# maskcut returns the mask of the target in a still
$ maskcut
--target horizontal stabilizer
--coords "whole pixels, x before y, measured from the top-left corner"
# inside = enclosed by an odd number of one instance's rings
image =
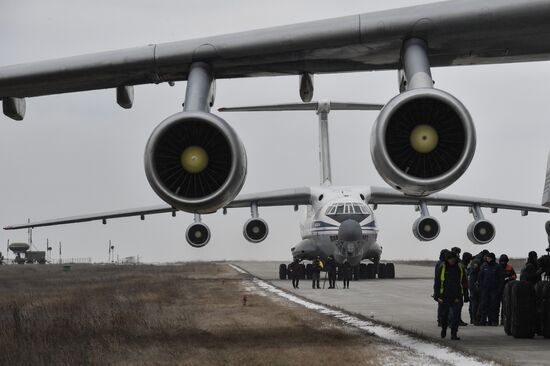
[[[309,111],[307,110],[317,111],[322,103],[326,107],[327,102],[311,102],[307,103],[294,103],[284,104],[266,105],[254,106],[232,107],[221,108],[217,111],[224,112],[256,111]],[[379,110],[383,108],[384,104],[353,103],[347,102],[328,102],[329,111],[332,110]]]

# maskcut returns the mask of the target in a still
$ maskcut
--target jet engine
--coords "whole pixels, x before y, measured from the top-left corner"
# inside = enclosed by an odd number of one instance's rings
[[[263,219],[259,218],[249,218],[244,225],[243,230],[243,234],[246,240],[252,243],[257,243],[261,242],[267,238],[269,230],[267,223]]]
[[[200,248],[205,246],[209,242],[211,235],[208,226],[203,223],[199,222],[195,222],[188,227],[186,231],[186,239],[188,243],[192,246],[196,248]]]
[[[472,222],[468,227],[467,231],[467,235],[470,241],[475,244],[482,245],[486,244],[492,241],[496,235],[496,231],[494,225],[490,222],[484,219],[480,219]]]
[[[371,154],[376,168],[383,179],[390,185],[408,195],[425,196],[445,188],[454,182],[465,172],[473,157],[476,143],[475,130],[470,114],[461,102],[451,95],[443,91],[431,88],[420,88],[403,92],[387,103],[376,120],[371,137]]]
[[[413,233],[416,238],[421,241],[430,241],[436,239],[440,232],[440,226],[438,221],[434,217],[428,216],[422,216],[417,219],[413,224]]]
[[[212,114],[202,111],[184,111],[168,117],[154,130],[148,141],[145,151],[145,170],[148,181],[155,192],[166,202],[175,208],[186,212],[203,213],[211,213],[231,202],[240,191],[245,181],[247,164],[246,153],[243,145],[231,126],[222,119]]]

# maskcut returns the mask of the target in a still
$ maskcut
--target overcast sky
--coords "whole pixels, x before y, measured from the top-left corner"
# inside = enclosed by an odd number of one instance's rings
[[[116,105],[114,89],[27,99],[27,118],[19,123],[0,115],[0,185],[0,225],[24,222],[29,217],[36,220],[152,205],[162,203],[145,180],[142,151],[153,128],[169,115],[180,111],[185,91],[184,81],[170,88],[167,84],[136,86],[134,109],[124,110]],[[191,0],[138,1],[22,0],[2,3],[0,7],[0,65],[4,65],[179,40],[418,4],[430,1],[378,1],[278,0],[199,1]],[[436,86],[455,95],[466,105],[475,120],[478,140],[476,155],[467,173],[444,192],[539,203],[541,199],[550,134],[550,62],[525,64],[432,69]],[[160,215],[111,221],[105,226],[97,222],[34,230],[34,245],[41,250],[48,237],[57,258],[57,242],[63,241],[63,257],[90,257],[98,261],[107,259],[107,243],[111,238],[120,257],[139,255],[145,262],[226,259],[290,260],[290,248],[300,240],[298,225],[305,211],[294,212],[292,208],[262,208],[259,213],[270,223],[270,236],[262,244],[250,244],[242,237],[242,225],[249,216],[249,209],[232,209],[226,217],[220,213],[203,218],[212,229],[213,239],[204,249],[191,248],[185,241],[185,229],[192,221],[191,214]],[[317,119],[311,112],[232,114],[223,116],[236,130],[247,149],[248,175],[242,193],[319,184]],[[432,207],[432,213],[440,219],[442,230],[437,240],[425,244],[415,240],[410,229],[418,214],[410,207],[381,207],[376,212],[384,258],[435,258],[442,248],[457,245],[473,253],[483,249],[468,242],[465,231],[472,218],[465,209],[452,208],[445,214]],[[333,182],[338,185],[385,185],[373,166],[369,149],[370,132],[377,112],[333,112],[330,117]],[[315,99],[385,103],[398,92],[396,72],[385,72],[316,76]],[[525,255],[531,248],[541,252],[548,245],[543,225],[548,215],[534,214],[522,218],[518,212],[485,213],[497,227],[497,237],[486,249],[515,256]],[[218,82],[216,107],[298,101],[297,77],[222,80]],[[1,232],[0,241],[26,241],[26,231]]]

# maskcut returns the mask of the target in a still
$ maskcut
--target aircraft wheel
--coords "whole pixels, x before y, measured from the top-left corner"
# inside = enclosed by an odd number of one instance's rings
[[[385,278],[390,279],[394,279],[395,277],[395,265],[392,263],[387,263],[385,267]]]
[[[357,266],[353,267],[353,279],[354,281],[358,281],[360,278],[360,269],[358,264]]]
[[[543,282],[542,295],[540,299],[540,306],[541,310],[540,325],[541,330],[540,334],[546,338],[550,338],[550,282]]]
[[[361,263],[359,266],[360,278],[363,279],[367,279],[368,276],[367,271],[367,264]]]
[[[546,282],[541,281],[536,283],[534,289],[535,287],[536,309],[536,317],[537,317],[535,329],[535,333],[538,335],[543,335],[543,311],[542,306],[543,294],[543,290]]]
[[[302,279],[302,280],[306,278],[306,266],[304,264],[300,264],[300,271],[299,276],[300,274],[300,279]]]
[[[535,334],[536,316],[536,299],[534,287],[531,283],[524,281],[520,281],[517,285],[512,288],[511,334],[515,338],[533,338]]]
[[[287,266],[284,264],[280,264],[279,269],[279,279],[282,280],[286,280],[287,278]]]
[[[381,279],[387,278],[386,275],[386,264],[382,263],[379,263],[378,266],[378,278]]]
[[[308,279],[312,279],[312,264],[307,264],[305,268],[306,268],[305,274],[306,272],[306,278]]]
[[[502,310],[504,330],[507,335],[512,335],[511,328],[511,322],[512,292],[512,288],[517,285],[520,281],[511,281],[504,287],[503,299],[503,303]]]
[[[368,264],[367,265],[367,279],[374,279],[376,276],[376,268],[374,263],[370,263]]]

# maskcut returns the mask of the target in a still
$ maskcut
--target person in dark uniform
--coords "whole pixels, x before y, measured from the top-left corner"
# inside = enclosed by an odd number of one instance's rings
[[[320,289],[320,273],[323,268],[323,263],[318,255],[314,261],[313,260],[312,267],[312,288],[316,289],[314,288]]]
[[[439,258],[435,265],[434,278],[437,276],[440,270],[441,265],[445,262],[447,256],[450,251],[447,249],[442,249],[440,252]],[[441,316],[440,312],[441,310],[441,306],[438,306],[437,319],[437,323],[440,328],[441,326]]]
[[[469,265],[467,269],[468,281],[468,287],[470,299],[469,310],[470,319],[470,323],[475,325],[479,325],[479,306],[481,297],[479,283],[479,274],[482,264],[483,266],[485,256],[490,253],[486,250],[485,249],[473,258]]]
[[[504,280],[503,283],[503,287],[500,295],[501,299],[501,325],[505,324],[504,323],[504,310],[502,302],[504,290],[504,288],[508,282],[516,280],[517,278],[516,272],[511,264],[509,264],[509,259],[506,254],[502,254],[499,258],[499,263],[503,269]]]
[[[300,260],[296,258],[289,266],[290,277],[291,277],[294,290],[299,288],[299,283],[301,275],[301,267],[299,261]]]
[[[503,288],[504,272],[501,266],[496,263],[496,257],[494,253],[490,253],[485,257],[486,261],[481,267],[479,275],[479,280],[481,296],[480,311],[480,325],[485,325],[498,326],[498,322],[499,318],[498,314],[501,301],[500,296]]]
[[[337,263],[332,255],[327,258],[326,265],[326,269],[328,274],[329,284],[329,289],[334,289],[336,286],[336,279]]]
[[[472,259],[472,254],[468,252],[464,252],[460,261],[459,264],[462,268],[463,272],[467,275],[467,269]],[[459,315],[460,313],[459,324],[461,326],[467,326],[468,324],[462,320],[461,316],[462,312],[463,304],[460,306],[460,310]],[[468,293],[468,297],[470,297],[469,294],[469,289],[467,289]],[[457,252],[453,250],[453,252],[455,252],[456,253]],[[457,248],[455,249],[457,249],[461,249]]]
[[[342,265],[341,266],[342,273],[343,287],[345,289],[349,289],[349,285],[352,275],[352,269],[350,263],[346,260],[348,259],[344,259],[344,261]]]
[[[525,266],[522,270],[520,276],[520,281],[526,281],[530,282],[534,285],[542,279],[541,275],[538,270],[538,266],[537,262],[538,260],[538,256],[536,252],[532,251],[529,252],[527,261]]]
[[[457,254],[453,252],[449,252],[446,259],[440,266],[437,274],[434,279],[434,298],[438,303],[438,313],[440,314],[441,330],[441,337],[445,338],[447,334],[447,330],[450,320],[451,336],[451,340],[459,340],[458,333],[460,313],[459,312],[463,301],[467,302],[469,301],[467,289],[467,277],[464,269],[460,266]]]

